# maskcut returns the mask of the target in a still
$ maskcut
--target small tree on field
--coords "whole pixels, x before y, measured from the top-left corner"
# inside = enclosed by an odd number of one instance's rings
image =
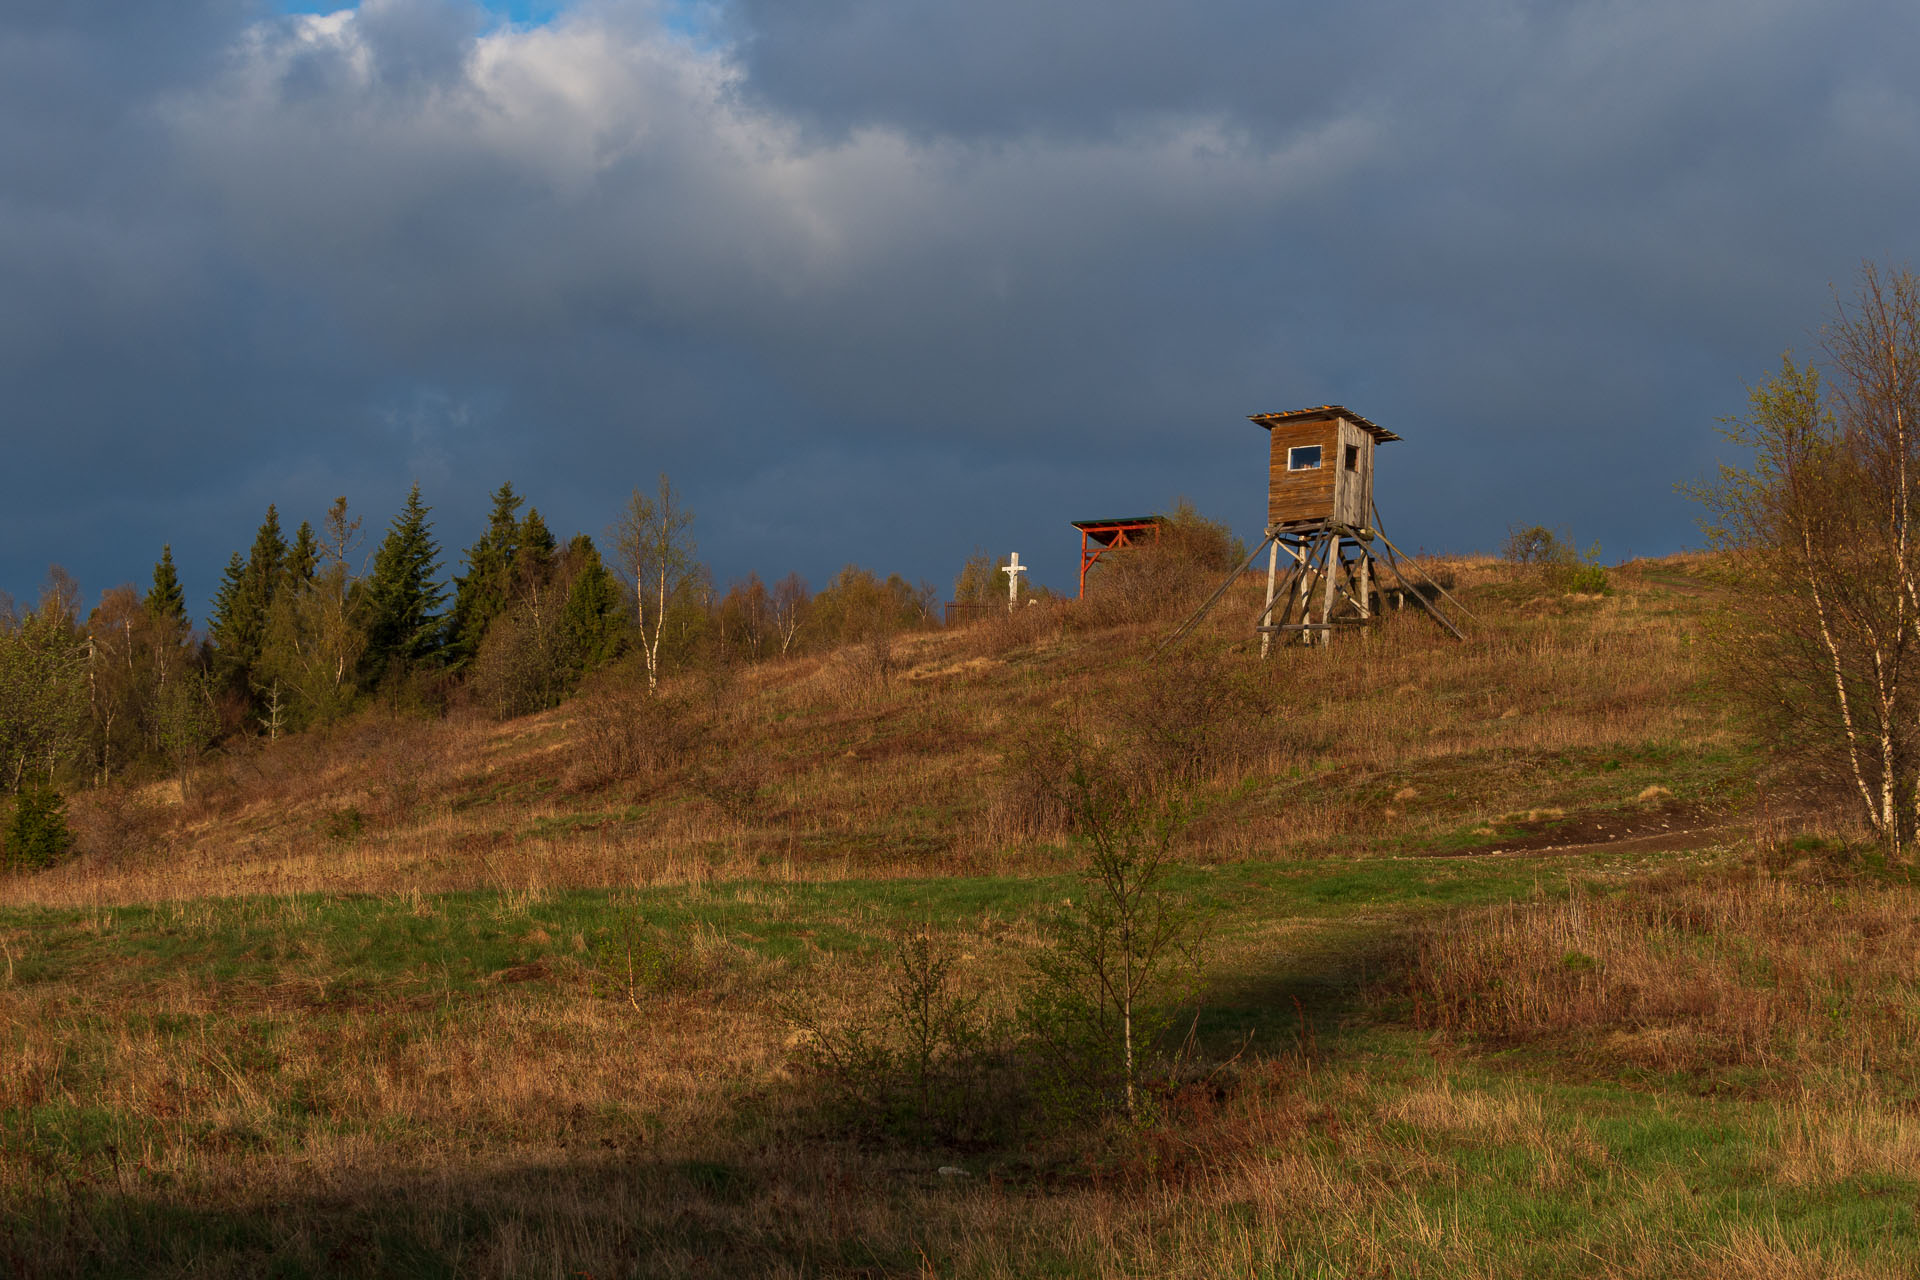
[[[37,785],[24,789],[16,799],[13,815],[6,832],[5,863],[8,870],[29,871],[48,867],[59,861],[72,848],[73,838],[66,822],[64,800],[51,786]]]
[[[628,505],[614,529],[614,545],[636,593],[636,620],[650,692],[657,692],[661,663],[661,640],[665,633],[670,602],[696,580],[699,568],[694,558],[695,546],[690,531],[694,516],[682,508],[666,474],[660,475],[656,497],[649,498],[634,489]]]
[[[769,614],[774,629],[780,640],[780,652],[783,657],[790,653],[798,633],[808,619],[812,597],[806,581],[796,572],[791,573],[774,585],[769,596]]]
[[[1034,980],[1025,996],[1024,1020],[1047,1059],[1067,1109],[1117,1107],[1132,1122],[1145,1117],[1142,1089],[1179,1005],[1191,997],[1198,975],[1204,921],[1171,888],[1173,842],[1190,814],[1179,787],[1149,785],[1122,772],[1093,744],[1069,740],[1061,753],[1068,765],[1057,795],[1068,811],[1083,860],[1080,890],[1049,922],[1049,942],[1034,959]]]
[[[1725,682],[1741,699],[1768,744],[1801,775],[1836,784],[1897,859],[1914,834],[1920,794],[1920,548],[1920,430],[1920,278],[1905,270],[1884,275],[1868,264],[1853,302],[1839,304],[1824,337],[1825,370],[1784,357],[1778,374],[1750,392],[1749,411],[1728,423],[1728,439],[1752,452],[1750,467],[1722,467],[1717,479],[1692,490],[1712,514],[1706,527],[1714,544],[1728,552],[1742,588],[1720,634]]]

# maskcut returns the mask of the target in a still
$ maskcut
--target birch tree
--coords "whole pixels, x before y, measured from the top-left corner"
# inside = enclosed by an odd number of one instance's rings
[[[649,691],[657,693],[661,665],[661,641],[666,629],[669,605],[681,591],[695,581],[698,571],[692,534],[693,513],[684,510],[666,474],[660,474],[656,496],[648,497],[635,489],[613,532],[613,542],[635,592],[639,646],[648,675]]]
[[[1727,423],[1727,438],[1751,453],[1749,467],[1722,466],[1718,479],[1693,491],[1709,509],[1708,535],[1730,558],[1740,590],[1722,629],[1723,672],[1764,738],[1794,775],[1848,796],[1847,806],[1884,842],[1891,856],[1901,859],[1920,822],[1920,560],[1913,488],[1920,469],[1914,425],[1920,410],[1920,279],[1905,270],[1884,274],[1868,265],[1853,301],[1839,303],[1824,336],[1822,364],[1798,364],[1788,355],[1775,376],[1750,392],[1748,413]]]

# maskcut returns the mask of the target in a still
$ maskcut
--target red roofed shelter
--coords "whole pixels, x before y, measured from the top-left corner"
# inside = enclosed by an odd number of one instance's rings
[[[1159,542],[1160,522],[1157,516],[1140,517],[1077,521],[1070,523],[1081,532],[1082,540],[1079,575],[1079,596],[1084,597],[1087,572],[1105,551],[1128,548],[1144,541]]]

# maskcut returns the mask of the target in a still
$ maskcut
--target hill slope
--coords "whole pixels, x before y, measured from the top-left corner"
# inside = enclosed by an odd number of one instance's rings
[[[1555,597],[1497,564],[1453,566],[1482,623],[1462,645],[1403,615],[1363,642],[1252,660],[1243,597],[1184,658],[1149,659],[1164,624],[1051,613],[690,683],[657,702],[615,682],[550,715],[500,725],[366,717],[328,738],[293,739],[220,761],[189,795],[98,796],[84,809],[89,857],[0,889],[0,1264],[33,1275],[915,1276],[1865,1276],[1913,1271],[1916,1130],[1902,1100],[1920,1063],[1920,893],[1816,841],[1750,850],[1750,767],[1704,683],[1696,639],[1711,592],[1686,560],[1616,570],[1613,596]],[[1196,806],[1169,895],[1207,924],[1205,986],[1145,1120],[1132,1125],[1056,1115],[1018,1013],[1062,911],[1089,889],[1050,795],[1063,735],[1167,779]],[[914,1007],[966,1025],[918,1078],[887,1036]],[[921,937],[943,976],[911,963]]]

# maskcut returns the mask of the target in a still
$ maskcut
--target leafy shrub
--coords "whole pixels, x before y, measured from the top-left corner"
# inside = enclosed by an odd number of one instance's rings
[[[339,844],[350,844],[356,842],[364,832],[365,819],[360,809],[354,806],[346,806],[329,812],[322,824],[322,833],[329,841]]]
[[[697,984],[698,968],[686,939],[668,938],[633,912],[622,916],[618,929],[593,949],[594,961],[600,976],[594,985],[601,994],[623,997],[637,1008],[640,995],[683,989]]]
[[[896,932],[888,963],[885,995],[861,1016],[829,1022],[816,1008],[793,1006],[788,1013],[802,1037],[798,1055],[803,1069],[829,1087],[830,1101],[844,1124],[921,1140],[963,1141],[1009,1120],[1010,1108],[981,1105],[1007,1062],[996,1022],[983,1011],[980,997],[961,993],[953,979],[954,957],[942,950],[927,927]]]
[[[44,785],[25,787],[16,798],[13,814],[7,828],[5,846],[5,867],[13,871],[32,871],[52,866],[66,856],[75,841],[66,819],[64,798],[54,788]]]
[[[1578,550],[1564,530],[1557,532],[1538,525],[1511,528],[1503,554],[1510,562],[1535,569],[1549,588],[1565,593],[1606,594],[1611,590],[1608,572],[1599,562],[1600,544],[1596,541],[1584,552]]]

